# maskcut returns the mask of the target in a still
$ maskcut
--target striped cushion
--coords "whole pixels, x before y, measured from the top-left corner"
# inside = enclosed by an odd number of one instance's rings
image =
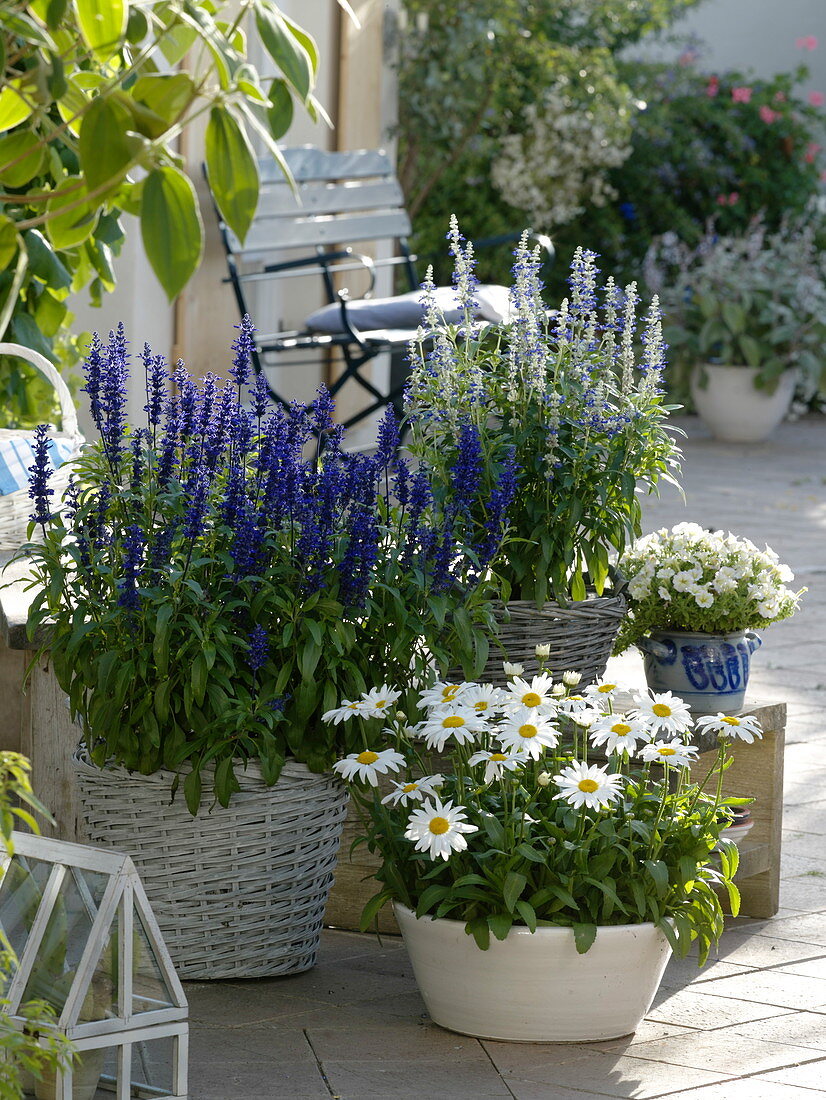
[[[0,495],[6,495],[25,488],[29,481],[29,468],[35,463],[34,438],[22,436],[0,439]],[[53,465],[56,469],[73,454],[74,444],[71,439],[59,438],[49,440],[49,454]]]

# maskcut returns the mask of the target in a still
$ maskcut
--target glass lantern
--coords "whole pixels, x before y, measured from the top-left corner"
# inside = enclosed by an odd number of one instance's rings
[[[66,1067],[56,1078],[23,1083],[38,1100],[92,1100],[166,1097],[185,1100],[187,1093],[188,1004],[132,860],[123,854],[15,831],[13,856],[4,855],[0,864],[0,925],[16,956],[17,966],[0,980],[0,993],[7,1001],[3,1010],[20,1031],[27,1025],[20,1007],[35,999],[48,1002],[56,1013],[55,1029],[70,1039],[78,1055],[72,1067]]]

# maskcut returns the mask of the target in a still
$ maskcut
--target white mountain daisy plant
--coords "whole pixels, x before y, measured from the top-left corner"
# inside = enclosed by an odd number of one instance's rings
[[[696,724],[698,731],[705,733],[715,733],[720,739],[729,738],[738,739],[751,744],[757,739],[762,739],[762,730],[756,719],[752,716],[736,716],[719,713],[715,715],[707,715],[698,718]]]
[[[368,849],[378,856],[378,892],[365,907],[361,927],[368,929],[380,908],[391,899],[423,916],[461,919],[482,950],[517,924],[533,931],[539,923],[571,927],[580,951],[588,950],[600,925],[655,922],[681,955],[695,942],[702,962],[724,928],[719,889],[727,890],[732,911],[737,912],[739,896],[732,880],[738,864],[736,845],[719,836],[732,817],[731,807],[749,802],[747,790],[737,799],[722,796],[722,777],[735,742],[761,735],[752,717],[715,716],[698,721],[698,729],[719,734],[715,763],[695,782],[691,766],[699,751],[690,741],[694,724],[681,698],[641,693],[632,712],[615,711],[615,685],[580,685],[575,674],[555,685],[540,659],[540,674],[531,680],[513,677],[510,691],[479,683],[414,684],[401,695],[389,685],[363,693],[369,707],[352,709],[347,718],[363,725],[364,750],[341,759],[334,769],[351,784],[351,797],[361,812]],[[384,716],[386,744],[379,746],[369,709],[384,709],[381,699],[393,700]],[[399,700],[419,697],[421,707],[399,710]],[[328,711],[327,722],[336,723],[348,703]]]
[[[761,550],[749,540],[721,531],[709,531],[694,523],[681,523],[670,529],[664,528],[638,539],[621,557],[618,568],[628,581],[629,612],[620,629],[615,652],[621,652],[652,632],[671,630],[721,634],[758,629],[792,616],[806,588],[795,591],[788,586],[794,575],[769,546]]]

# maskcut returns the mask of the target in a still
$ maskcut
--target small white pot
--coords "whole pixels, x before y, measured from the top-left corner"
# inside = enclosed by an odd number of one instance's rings
[[[693,371],[691,377],[691,394],[698,414],[717,439],[726,442],[761,442],[768,438],[779,424],[788,410],[793,396],[797,375],[795,370],[786,371],[780,378],[774,393],[755,388],[754,382],[759,370],[745,366],[725,366],[705,364]],[[700,385],[701,373],[705,373],[708,381],[705,387]]]
[[[514,927],[503,942],[492,937],[488,951],[481,951],[460,920],[421,918],[397,902],[393,905],[418,984],[432,1021],[448,1029],[479,1038],[529,1042],[574,1042],[616,1038],[633,1032],[652,1004],[671,953],[666,937],[653,923],[599,927],[593,946],[583,955],[577,953],[572,929],[561,927],[539,927],[533,934],[525,927]]]

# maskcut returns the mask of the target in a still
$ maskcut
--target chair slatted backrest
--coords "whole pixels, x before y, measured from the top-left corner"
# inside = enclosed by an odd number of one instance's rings
[[[228,229],[226,233],[228,249],[243,263],[265,262],[272,253],[291,249],[324,250],[363,241],[404,241],[412,228],[404,206],[404,197],[387,154],[380,151],[328,152],[307,146],[282,150],[295,180],[298,198],[272,158],[260,161],[261,188],[257,212],[243,245]]]

